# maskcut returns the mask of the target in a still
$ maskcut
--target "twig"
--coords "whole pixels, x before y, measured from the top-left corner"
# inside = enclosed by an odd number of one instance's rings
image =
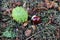
[[[30,38],[41,32],[40,30],[39,32],[38,32],[34,34],[25,40],[31,39]],[[45,30],[44,28],[42,31]]]

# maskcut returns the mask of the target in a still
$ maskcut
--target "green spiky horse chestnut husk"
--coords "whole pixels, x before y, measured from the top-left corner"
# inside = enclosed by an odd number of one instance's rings
[[[26,21],[27,21],[28,17],[28,13],[27,10],[20,6],[19,8],[18,6],[12,10],[12,16],[14,20],[20,23],[22,23]]]

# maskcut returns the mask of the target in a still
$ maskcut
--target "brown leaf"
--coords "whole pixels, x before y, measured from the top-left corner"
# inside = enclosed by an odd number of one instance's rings
[[[27,26],[28,22],[24,22],[23,26]]]
[[[6,27],[7,25],[8,24],[4,23],[3,22],[2,27]]]
[[[25,31],[25,36],[30,36],[32,31],[28,29]]]

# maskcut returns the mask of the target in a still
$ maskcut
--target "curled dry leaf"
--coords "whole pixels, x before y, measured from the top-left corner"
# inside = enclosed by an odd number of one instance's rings
[[[60,7],[58,7],[58,8],[60,12]]]
[[[16,4],[14,3],[12,3],[12,7],[15,8],[16,6]]]
[[[6,27],[7,25],[8,24],[4,23],[3,22],[2,27]]]
[[[7,12],[5,11],[4,10],[3,15],[7,15]]]
[[[36,30],[36,26],[34,25],[32,25],[33,30]]]
[[[21,2],[16,2],[16,5],[19,6],[21,5]]]
[[[28,22],[24,22],[23,25],[23,26],[27,26]]]
[[[16,36],[16,40],[19,40],[18,36],[17,38]]]
[[[26,37],[30,36],[32,31],[28,29],[25,31],[25,36],[28,36]]]
[[[59,38],[60,36],[59,37],[59,32],[57,32],[57,36],[55,37]]]

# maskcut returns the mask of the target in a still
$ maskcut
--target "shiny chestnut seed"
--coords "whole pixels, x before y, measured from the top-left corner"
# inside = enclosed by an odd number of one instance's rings
[[[34,15],[32,18],[33,25],[34,23],[35,25],[41,23],[41,18],[38,16]]]

